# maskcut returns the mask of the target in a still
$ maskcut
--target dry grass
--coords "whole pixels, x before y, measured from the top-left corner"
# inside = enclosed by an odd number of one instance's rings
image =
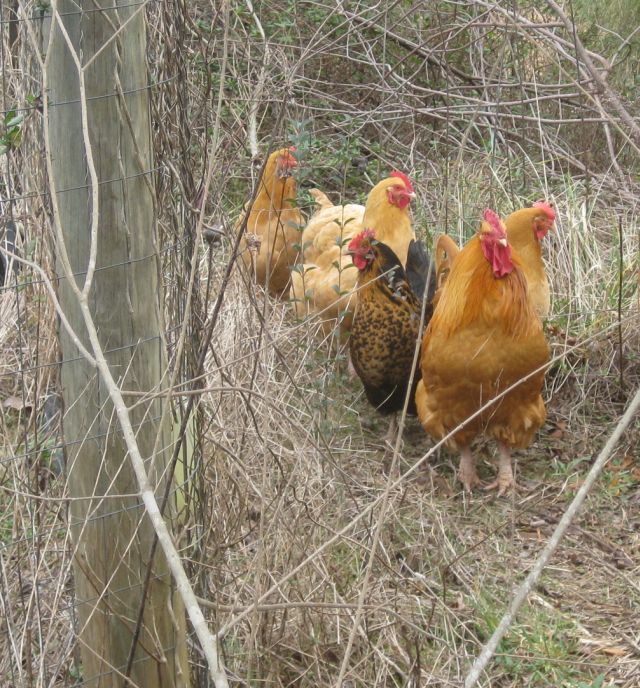
[[[399,465],[406,478],[393,487],[381,464],[384,423],[372,412],[333,341],[323,338],[316,322],[295,322],[289,305],[265,299],[237,270],[231,273],[206,359],[205,386],[195,415],[197,475],[182,551],[214,629],[224,628],[223,657],[235,686],[335,686],[351,633],[354,639],[341,686],[460,686],[470,663],[495,626],[622,411],[628,394],[640,384],[639,189],[632,179],[639,163],[627,129],[612,134],[624,180],[613,164],[602,123],[575,121],[602,116],[592,93],[576,86],[574,49],[516,24],[504,35],[506,5],[440,3],[430,25],[400,20],[400,4],[381,16],[371,8],[330,17],[322,3],[285,13],[267,2],[259,12],[271,45],[257,126],[264,149],[294,136],[300,152],[300,187],[318,185],[346,201],[361,201],[371,183],[392,167],[402,167],[416,182],[415,227],[425,239],[444,229],[462,241],[472,233],[483,206],[490,205],[503,214],[543,195],[556,204],[557,230],[545,247],[554,305],[546,328],[556,360],[547,377],[548,422],[532,447],[518,454],[517,471],[530,491],[506,499],[461,493],[453,471],[456,458],[443,451],[423,459],[433,444],[414,420],[408,419]],[[11,286],[0,297],[0,685],[80,685],[64,477],[55,475],[59,454],[56,430],[43,432],[42,407],[47,393],[56,389],[55,321],[40,285]],[[205,220],[230,225],[257,174],[246,147],[247,117],[264,51],[246,4],[230,3],[228,65],[219,151],[208,151],[222,52],[217,5],[193,2],[186,26],[159,6],[150,8],[150,68],[159,87],[152,91],[157,159],[163,164],[157,182],[169,356],[175,355],[176,330],[187,316],[190,334],[183,359],[175,362],[181,384],[191,379],[231,254],[232,238],[198,248],[197,287],[190,313],[183,313],[201,177],[207,155],[218,156]],[[480,684],[487,688],[637,686],[640,682],[640,646],[636,624],[640,609],[640,426],[632,426]],[[27,195],[47,191],[40,162],[40,122],[32,112],[2,180],[25,227],[19,248],[52,272],[46,197]],[[4,102],[24,104],[39,78],[22,35],[18,68],[7,72]],[[481,476],[494,473],[492,447],[479,445]],[[198,649],[193,647],[194,685],[208,685]],[[453,66],[450,73],[429,60],[435,56]],[[554,18],[522,10],[529,20]],[[34,278],[24,270],[18,278],[23,285]],[[550,100],[530,101],[535,92]]]
[[[524,496],[502,501],[482,495],[461,497],[452,466],[454,458],[444,454],[422,467],[389,494],[380,544],[372,551],[373,534],[382,503],[372,506],[383,494],[388,477],[383,473],[380,444],[384,429],[364,401],[358,381],[344,376],[344,365],[317,349],[315,334],[293,322],[286,306],[248,295],[240,279],[227,294],[220,332],[213,347],[223,367],[211,366],[209,385],[223,387],[207,399],[207,468],[210,527],[202,530],[200,558],[207,566],[207,599],[216,607],[215,624],[229,627],[225,642],[227,667],[248,685],[260,679],[270,685],[330,685],[336,679],[370,556],[374,561],[347,676],[357,685],[458,685],[468,662],[495,625],[512,589],[533,562],[620,410],[614,373],[594,374],[615,356],[615,339],[602,337],[575,353],[573,368],[553,370],[548,387],[550,422],[534,446],[520,455],[518,468],[530,491]],[[491,674],[491,686],[585,686],[602,673],[612,685],[634,686],[639,671],[633,629],[638,608],[637,587],[633,585],[640,551],[633,514],[640,477],[636,431],[626,438],[579,523],[574,527],[518,624],[504,642]],[[401,464],[403,472],[422,458],[431,444],[414,421],[409,421]],[[590,387],[581,392],[583,374],[598,388],[598,420]],[[576,295],[576,303],[602,306],[591,293]],[[553,337],[558,353],[566,346],[566,331]],[[552,259],[565,260],[569,236]],[[257,607],[236,624],[237,613],[257,603]],[[256,313],[269,309],[264,330]],[[627,383],[638,384],[637,361]],[[493,460],[486,449],[480,448],[485,464]],[[326,548],[326,543],[345,527],[346,531]],[[554,294],[563,288],[553,281]],[[558,229],[571,234],[571,226]]]

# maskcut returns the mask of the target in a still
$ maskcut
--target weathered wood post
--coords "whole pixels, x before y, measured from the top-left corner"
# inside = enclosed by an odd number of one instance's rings
[[[52,4],[58,16],[52,20],[46,86],[52,179],[66,251],[78,286],[83,286],[90,258],[92,216],[98,214],[96,268],[88,301],[97,332],[113,375],[122,389],[146,392],[162,391],[166,362],[161,333],[161,303],[152,178],[153,172],[144,8],[140,4],[114,0],[62,0]],[[61,382],[65,408],[64,422],[70,502],[69,515],[74,552],[75,593],[84,686],[127,686],[124,677],[143,586],[153,531],[145,512],[110,398],[95,368],[85,361],[65,329],[60,328]],[[142,628],[130,672],[134,685],[146,688],[189,686],[183,605],[176,595],[163,553],[156,552]],[[159,502],[164,485],[164,470],[171,454],[171,429],[168,423],[160,424],[163,398],[137,404],[130,415],[140,449]],[[58,290],[61,306],[85,347],[91,350],[78,300],[67,278],[60,279]],[[94,205],[82,126],[81,83],[73,52],[83,65],[87,126],[98,180],[97,209]],[[63,277],[62,246],[56,245],[58,277]],[[170,504],[165,513],[170,520],[173,510]],[[74,49],[67,44],[61,24]],[[131,403],[141,398],[124,397]]]

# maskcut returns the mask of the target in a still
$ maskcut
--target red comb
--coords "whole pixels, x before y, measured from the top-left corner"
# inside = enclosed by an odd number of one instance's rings
[[[532,203],[533,207],[542,209],[547,216],[550,222],[554,222],[556,215],[555,211],[553,207],[549,202],[543,200]]]
[[[483,215],[484,220],[496,231],[501,238],[507,236],[501,220],[497,213],[491,209],[488,208],[484,210]]]
[[[288,168],[292,168],[297,166],[297,160],[293,154],[296,150],[295,146],[291,146],[284,149],[280,156],[281,163]]]
[[[370,229],[364,229],[363,231],[353,237],[351,241],[348,246],[348,250],[352,252],[359,248],[360,244],[366,239],[373,239],[375,236],[374,231]]]
[[[412,184],[408,176],[404,173],[400,171],[395,170],[390,173],[390,177],[397,177],[402,180],[408,192],[413,193],[414,191]]]

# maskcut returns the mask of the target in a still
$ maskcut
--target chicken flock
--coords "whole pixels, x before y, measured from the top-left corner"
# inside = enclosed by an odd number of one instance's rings
[[[408,176],[397,170],[371,188],[365,204],[336,205],[319,189],[309,191],[318,207],[306,223],[296,204],[295,147],[274,151],[268,158],[255,196],[235,226],[241,234],[242,260],[251,278],[273,296],[290,301],[298,318],[317,317],[326,332],[337,331],[348,349],[351,362],[370,404],[381,413],[392,416],[387,439],[392,440],[397,430],[395,415],[402,410],[417,417],[427,433],[460,455],[458,477],[467,492],[479,486],[502,493],[517,488],[511,464],[511,450],[528,448],[547,414],[541,392],[550,355],[541,320],[549,313],[550,294],[542,256],[542,240],[555,224],[555,210],[544,200],[502,218],[491,209],[485,210],[476,233],[461,249],[447,234],[435,238],[433,259],[414,231],[409,207],[416,194]],[[481,485],[470,445],[480,436],[497,440],[499,459],[497,478],[488,485]]]

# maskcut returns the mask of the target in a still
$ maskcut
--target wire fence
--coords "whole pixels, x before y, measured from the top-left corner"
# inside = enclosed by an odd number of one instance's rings
[[[153,153],[151,165],[97,183],[100,199],[142,178],[153,190],[153,250],[121,259],[98,248],[94,279],[120,274],[123,310],[138,267],[157,266],[160,328],[114,347],[104,338],[106,360],[130,350],[127,366],[114,372],[138,439],[150,428],[158,432],[143,458],[153,475],[150,455],[174,456],[166,473],[152,476],[156,500],[179,504],[170,522],[174,544],[212,632],[230,682],[237,685],[458,686],[509,600],[508,592],[526,573],[640,379],[640,184],[640,107],[633,89],[640,36],[635,8],[610,18],[616,28],[591,35],[574,27],[592,27],[589,3],[469,2],[315,3],[225,2],[48,3],[0,0],[0,240],[0,576],[0,686],[95,686],[144,675],[139,666],[177,662],[175,685],[216,685],[196,631],[168,592],[169,626],[190,640],[187,668],[176,643],[163,643],[146,615],[124,605],[157,585],[172,591],[173,575],[150,555],[153,532],[140,490],[120,491],[123,468],[110,467],[106,457],[114,445],[130,460],[120,419],[106,395],[95,409],[87,391],[70,401],[60,371],[86,368],[86,356],[62,355],[63,326],[47,285],[60,297],[72,278],[81,285],[89,270],[62,271],[51,190],[51,150],[44,132],[55,108],[108,101],[120,107],[141,93],[148,93]],[[415,232],[429,244],[440,231],[462,243],[471,236],[486,205],[505,214],[543,196],[554,203],[558,230],[544,250],[554,305],[545,328],[554,358],[544,392],[549,420],[532,447],[516,460],[531,490],[503,501],[459,495],[451,457],[408,419],[398,475],[386,476],[380,456],[383,430],[347,367],[345,349],[314,320],[296,321],[290,301],[271,299],[249,280],[237,261],[234,223],[258,182],[260,156],[290,142],[297,146],[298,205],[307,218],[314,210],[307,190],[320,187],[336,202],[364,202],[370,187],[394,168],[410,174],[418,196],[413,217]],[[637,686],[640,674],[636,621],[638,615],[640,426],[628,429],[581,521],[567,532],[558,559],[483,678],[483,686]],[[95,14],[120,27],[127,12],[145,12],[147,81],[143,88],[123,88],[117,78],[104,95],[54,100],[44,85],[53,12],[72,26]],[[126,633],[138,637],[126,663],[93,673],[81,658],[108,650],[86,640],[85,625],[102,613],[122,618]],[[104,532],[103,559],[116,556],[132,570],[103,581],[83,558],[82,537],[105,523],[120,523],[144,539],[122,542],[118,532]],[[155,387],[136,393],[133,367],[160,352],[167,365]],[[85,497],[73,493],[74,471],[96,450],[105,457]],[[69,417],[86,408],[85,432],[70,437]],[[87,175],[86,183],[56,189],[57,200],[95,187]],[[491,451],[481,443],[482,471],[491,470]],[[99,370],[87,367],[86,391],[100,378]],[[203,239],[203,227],[222,226],[211,243]],[[76,577],[83,566],[87,585],[79,588]]]

